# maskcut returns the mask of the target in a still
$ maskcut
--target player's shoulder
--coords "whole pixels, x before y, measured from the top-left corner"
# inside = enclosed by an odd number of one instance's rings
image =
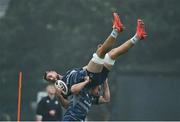
[[[82,68],[71,68],[73,69],[70,69],[65,73],[68,74],[72,72],[77,72],[82,70]]]
[[[82,68],[76,68],[78,67],[74,68],[71,70],[80,71],[84,69]]]
[[[46,96],[42,98],[41,101],[45,101],[49,99],[49,98],[50,97]]]

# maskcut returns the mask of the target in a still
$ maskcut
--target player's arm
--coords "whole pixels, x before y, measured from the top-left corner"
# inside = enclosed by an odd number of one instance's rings
[[[58,100],[65,109],[67,109],[69,105],[69,100],[68,102],[67,98],[65,98],[62,94],[62,89],[58,88],[56,88],[56,96],[58,99]]]
[[[99,97],[98,103],[101,104],[105,103],[110,102],[110,92],[108,83],[108,79],[106,79],[103,84],[103,95]]]
[[[67,109],[69,105],[69,101],[65,98],[62,96],[62,94],[58,95],[57,97],[62,106],[66,109]]]
[[[71,89],[70,89],[72,94],[76,94],[80,92],[90,81],[89,76],[85,76],[87,77],[84,77],[84,81],[76,84],[72,85]]]

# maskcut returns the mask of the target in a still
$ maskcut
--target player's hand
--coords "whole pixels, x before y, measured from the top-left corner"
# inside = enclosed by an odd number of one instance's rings
[[[85,76],[84,79],[85,81],[90,82],[91,81],[89,77],[90,76]]]
[[[62,89],[58,87],[59,88],[55,87],[56,91],[56,96],[58,96],[62,94],[63,89]]]

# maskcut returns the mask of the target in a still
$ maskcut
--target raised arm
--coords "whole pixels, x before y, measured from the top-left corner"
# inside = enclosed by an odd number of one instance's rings
[[[62,94],[62,89],[58,88],[56,88],[56,96],[58,99],[58,100],[65,109],[67,109],[69,105],[69,101],[65,98],[64,97]]]
[[[84,81],[76,84],[72,85],[71,89],[70,89],[72,94],[76,94],[80,92],[90,81],[89,76],[86,76],[84,79]]]
[[[104,82],[103,87],[103,95],[99,97],[98,103],[101,104],[105,103],[110,102],[110,92],[108,83],[108,79],[107,78]]]

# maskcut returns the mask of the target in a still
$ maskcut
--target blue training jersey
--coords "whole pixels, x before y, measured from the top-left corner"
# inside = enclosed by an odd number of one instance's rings
[[[108,77],[109,71],[106,67],[103,67],[103,70],[99,73],[95,73],[87,71],[89,70],[84,70],[81,68],[75,68],[66,72],[66,73],[63,77],[62,79],[65,83],[67,85],[68,89],[70,89],[72,85],[79,83],[83,81],[84,81],[84,77],[88,75],[92,81],[87,85],[86,84],[86,88],[88,88],[89,89],[99,85],[103,84],[103,83],[106,79]],[[70,95],[70,93],[67,94]]]
[[[62,81],[64,81],[68,88],[69,89],[70,89],[72,85],[79,83],[83,81],[84,81],[84,77],[87,76],[87,72],[81,68],[74,68],[74,69],[67,71],[65,75],[63,76]]]
[[[88,89],[84,88],[86,89],[84,89],[78,94],[70,96],[72,97],[71,100],[70,104],[67,110],[64,115],[63,120],[64,121],[84,121],[92,104],[98,104],[98,102],[99,96],[96,96],[90,93]]]

